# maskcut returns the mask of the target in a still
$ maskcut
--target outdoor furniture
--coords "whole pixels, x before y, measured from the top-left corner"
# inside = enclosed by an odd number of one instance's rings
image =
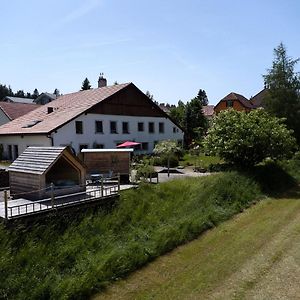
[[[100,179],[103,178],[103,174],[97,173],[95,174],[91,174],[90,177],[92,183],[98,183],[102,180]]]

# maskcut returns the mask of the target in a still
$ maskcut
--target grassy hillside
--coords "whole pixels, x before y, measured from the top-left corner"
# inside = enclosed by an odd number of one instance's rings
[[[28,226],[22,225],[12,228],[6,228],[1,223],[0,230],[0,245],[1,249],[0,264],[0,298],[19,299],[45,299],[49,298],[62,299],[80,299],[104,288],[108,283],[125,275],[178,245],[195,238],[202,232],[229,218],[263,196],[269,184],[264,177],[264,168],[252,175],[232,172],[207,177],[182,180],[156,185],[143,185],[139,189],[124,192],[115,207],[109,210],[90,211],[78,216],[73,215],[59,219],[51,218]],[[273,171],[274,180],[282,183],[285,187],[293,184],[293,179],[284,172]],[[276,173],[280,174],[280,178],[276,178]],[[259,177],[261,182],[257,183]]]
[[[299,299],[300,289],[299,283],[300,269],[300,190],[289,198],[266,199],[239,215],[202,235],[198,239],[179,247],[175,250],[159,258],[145,267],[135,272],[127,278],[114,284],[104,292],[100,293],[94,300],[117,299],[127,300],[134,299],[273,299]]]

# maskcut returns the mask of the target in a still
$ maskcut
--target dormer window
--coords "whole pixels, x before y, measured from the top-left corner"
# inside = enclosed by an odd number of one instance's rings
[[[21,127],[24,128],[30,128],[43,121],[41,120],[35,120]]]

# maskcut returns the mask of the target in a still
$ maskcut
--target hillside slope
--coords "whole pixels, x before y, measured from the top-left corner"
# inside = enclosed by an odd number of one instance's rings
[[[209,231],[196,240],[180,247],[170,253],[159,258],[144,268],[134,273],[127,279],[114,284],[104,293],[97,295],[96,300],[107,299],[299,299],[300,291],[299,281],[300,277],[300,189],[285,199],[266,199],[234,218]]]

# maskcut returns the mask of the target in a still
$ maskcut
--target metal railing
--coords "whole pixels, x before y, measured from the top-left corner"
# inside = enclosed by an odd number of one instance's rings
[[[65,187],[65,190],[70,189],[70,191],[76,187],[84,188],[86,190],[79,192],[67,193],[63,195],[59,196],[55,196],[55,187],[51,182],[50,188],[51,189],[47,188],[19,194],[15,194],[8,196],[7,190],[4,191],[4,201],[5,219],[9,219],[39,212],[48,210],[59,209],[59,208],[78,204],[80,203],[99,200],[111,196],[118,195],[120,191],[120,177],[119,175],[109,180],[105,179],[102,179],[98,182],[81,186],[75,186]],[[48,192],[50,191],[50,197],[45,199],[37,200],[31,200],[23,199],[30,203],[25,203],[9,206],[9,201],[11,197],[15,198],[19,196],[23,196],[27,194],[41,192],[41,191]]]

